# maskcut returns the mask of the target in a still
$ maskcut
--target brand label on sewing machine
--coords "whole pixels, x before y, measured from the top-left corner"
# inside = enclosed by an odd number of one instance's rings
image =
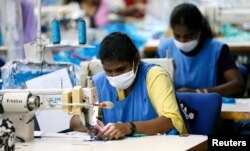
[[[43,96],[44,98],[43,99],[48,102],[61,102],[61,95],[46,95],[48,96]]]
[[[22,100],[14,99],[7,99],[7,103],[22,103]]]

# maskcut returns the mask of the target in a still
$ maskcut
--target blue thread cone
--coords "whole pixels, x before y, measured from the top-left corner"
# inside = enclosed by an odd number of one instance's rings
[[[86,24],[85,20],[79,19],[78,22],[78,36],[79,44],[86,44]]]
[[[60,24],[58,20],[54,19],[53,19],[51,23],[51,36],[53,44],[59,44],[61,40],[60,31]]]

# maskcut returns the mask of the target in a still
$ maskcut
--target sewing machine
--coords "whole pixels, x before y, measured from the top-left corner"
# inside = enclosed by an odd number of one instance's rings
[[[44,110],[49,110],[60,109],[64,111],[73,115],[79,115],[82,121],[89,129],[96,124],[96,119],[98,112],[98,108],[112,108],[113,104],[110,102],[105,102],[98,105],[98,99],[95,88],[92,84],[92,80],[88,77],[93,75],[102,70],[102,65],[100,60],[91,60],[93,61],[85,62],[81,63],[81,69],[80,76],[81,86],[77,86],[72,89],[65,90],[59,89],[29,89],[6,89],[0,90],[0,114],[1,118],[9,118],[13,122],[16,129],[16,136],[17,136],[25,141],[33,140],[34,136],[34,124],[33,120],[35,115],[35,111]],[[141,61],[157,64],[162,66],[169,74],[172,79],[174,78],[174,60],[169,58],[164,58],[160,59],[144,59]]]
[[[212,23],[214,31],[218,34],[220,26],[226,23],[236,24],[239,25],[243,25],[243,27],[245,23],[249,23],[250,17],[250,10],[249,12],[250,3],[248,2],[246,2],[242,3],[238,2],[234,4],[220,5],[219,4],[212,6],[205,6],[203,14],[208,17],[210,22]]]
[[[39,90],[32,90],[10,89],[0,90],[0,114],[1,118],[9,118],[14,124],[16,131],[16,136],[22,141],[28,141],[33,140],[34,136],[34,124],[33,120],[35,115],[35,111],[39,110],[60,109],[73,115],[79,115],[82,121],[89,130],[92,126],[96,124],[96,121],[98,112],[98,108],[113,108],[113,104],[110,102],[105,102],[98,104],[98,98],[96,92],[95,87],[92,86],[92,80],[88,79],[88,86],[86,87],[77,86],[72,89],[68,90],[55,89]],[[62,101],[58,101],[59,98]],[[82,111],[83,107],[85,109]]]

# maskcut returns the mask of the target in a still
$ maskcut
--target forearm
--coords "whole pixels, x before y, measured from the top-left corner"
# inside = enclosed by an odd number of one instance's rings
[[[133,14],[134,10],[133,9],[135,8],[131,7],[126,7],[128,8],[119,8],[116,13],[119,15],[124,16],[128,16],[132,14]]]
[[[206,87],[207,92],[216,92],[222,95],[222,96],[229,97],[238,97],[243,95],[245,90],[245,86],[243,82],[238,82],[237,80],[233,80],[231,81],[226,83],[215,87],[207,88]]]
[[[144,3],[144,0],[134,0],[135,3]]]
[[[160,133],[162,134],[174,128],[174,127],[172,123],[171,119],[170,119],[166,117],[163,116],[156,118],[152,120],[139,122],[134,122],[134,123],[136,126],[136,133],[142,133],[148,135],[154,135],[158,133]]]

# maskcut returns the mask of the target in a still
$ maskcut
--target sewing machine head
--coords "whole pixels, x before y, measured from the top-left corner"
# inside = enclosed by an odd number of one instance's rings
[[[88,79],[88,86],[83,88],[81,86],[77,86],[72,89],[73,90],[64,91],[62,94],[62,103],[63,107],[62,108],[64,111],[74,115],[78,115],[81,119],[81,120],[87,128],[89,128],[94,125],[96,125],[98,113],[98,108],[100,107],[96,104],[98,104],[98,99],[95,87],[93,87],[92,82],[92,80]],[[71,105],[72,103],[72,107]]]

